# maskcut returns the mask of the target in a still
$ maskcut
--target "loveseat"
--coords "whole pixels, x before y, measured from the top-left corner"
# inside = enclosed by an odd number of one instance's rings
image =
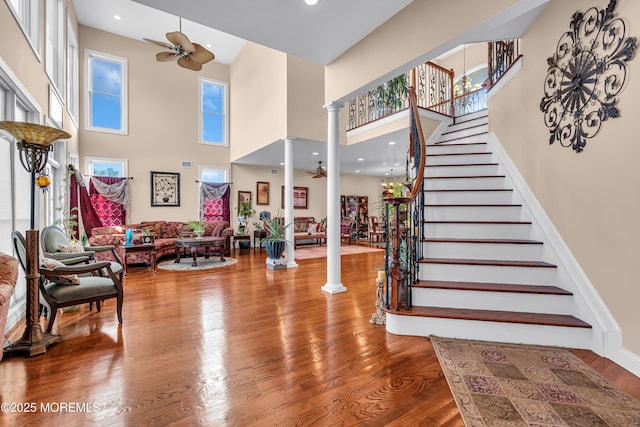
[[[175,256],[175,242],[177,238],[194,236],[191,229],[185,222],[159,221],[147,221],[136,224],[130,224],[121,226],[99,227],[93,228],[89,243],[96,246],[113,245],[120,259],[128,264],[150,263],[150,253],[141,252],[129,253],[125,261],[124,250],[122,246],[126,242],[125,229],[133,229],[133,244],[142,244],[143,236],[143,231],[153,237],[157,259],[169,256]],[[230,236],[234,234],[227,221],[219,221],[217,222],[206,222],[204,236],[226,237],[226,251],[230,248]],[[96,258],[100,260],[110,260],[110,254],[97,253]]]
[[[4,346],[4,334],[7,320],[10,301],[12,295],[17,281],[18,273],[18,260],[11,256],[0,252],[0,330],[3,344]],[[2,359],[3,353],[0,351],[0,360]]]
[[[310,236],[307,240],[302,237],[308,234],[311,225],[315,229],[311,231],[314,233],[324,233],[324,229],[321,223],[317,223],[314,217],[294,217],[293,228],[295,237],[294,247],[306,244],[316,244],[321,243],[320,239]],[[284,223],[284,217],[276,217],[275,219],[281,223]]]

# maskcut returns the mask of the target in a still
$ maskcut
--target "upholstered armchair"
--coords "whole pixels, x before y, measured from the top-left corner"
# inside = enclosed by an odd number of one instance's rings
[[[117,302],[117,313],[118,321],[122,323],[123,288],[121,279],[112,271],[110,261],[104,261],[67,265],[52,258],[43,258],[39,268],[40,278],[39,282],[41,313],[43,308],[47,308],[48,316],[46,332],[50,333],[56,318],[58,308],[72,306],[87,303],[96,303],[98,311],[100,311],[102,301],[115,298]],[[12,237],[18,258],[23,269],[26,267],[26,242],[24,236],[19,231],[13,231]]]
[[[4,337],[5,330],[10,302],[13,291],[17,281],[18,273],[18,260],[10,255],[0,252],[0,332],[3,339],[3,348],[8,345],[8,341]],[[0,361],[4,353],[0,352]]]

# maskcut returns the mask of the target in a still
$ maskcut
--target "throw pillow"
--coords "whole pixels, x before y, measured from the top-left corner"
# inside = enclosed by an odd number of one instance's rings
[[[309,223],[308,228],[308,230],[307,230],[309,234],[316,233],[317,231],[317,224],[315,223]]]
[[[78,276],[74,274],[69,274],[65,275],[62,274],[58,275],[47,275],[46,277],[50,280],[59,284],[64,285],[78,285],[80,284]],[[47,258],[43,258],[41,265],[41,267],[45,268],[49,270],[54,270],[58,267],[66,265],[58,260]]]
[[[58,244],[58,249],[60,252],[71,253],[80,253],[85,252],[85,250],[83,246],[80,242],[73,242],[75,243],[65,244]]]

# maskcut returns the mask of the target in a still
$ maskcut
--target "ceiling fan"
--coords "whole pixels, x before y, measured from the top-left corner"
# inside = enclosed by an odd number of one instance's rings
[[[156,53],[156,59],[161,62],[173,61],[177,60],[178,65],[191,70],[198,71],[202,68],[202,65],[214,59],[214,54],[197,43],[192,43],[186,35],[181,32],[181,26],[182,20],[180,17],[180,31],[169,32],[165,34],[171,44],[146,38],[143,38],[144,41],[158,45],[169,50]]]
[[[306,171],[306,173],[312,175],[312,178],[326,178],[327,174],[326,170],[322,167],[322,161],[318,161],[318,166],[316,170],[314,171]]]

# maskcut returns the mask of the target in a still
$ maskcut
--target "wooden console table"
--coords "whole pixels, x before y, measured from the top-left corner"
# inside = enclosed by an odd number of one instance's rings
[[[127,273],[127,254],[137,252],[147,252],[150,254],[150,258],[151,266],[153,273],[156,273],[156,262],[157,264],[155,246],[154,244],[130,244],[132,245],[123,244],[122,247],[124,249],[123,272],[126,277]]]
[[[214,250],[214,254],[220,256],[220,261],[224,262],[224,254],[226,250],[225,244],[226,240],[224,237],[217,237],[207,236],[209,237],[176,239],[175,244],[176,259],[174,263],[180,263],[182,249],[190,249],[192,260],[192,266],[197,266],[197,254],[199,246],[204,248],[204,258],[208,259],[210,255],[210,248]]]
[[[324,233],[295,233],[294,236],[294,249],[297,248],[298,243],[299,241],[312,240],[316,240],[316,243],[320,246],[322,245],[322,241],[325,240],[326,242],[326,234]]]
[[[266,238],[267,236],[267,231],[263,230],[254,230],[254,243],[253,252],[255,253],[256,246],[256,242],[260,250],[260,253],[262,250],[262,239]]]
[[[233,235],[233,242],[232,244],[233,248],[233,252],[235,255],[236,243],[239,242],[244,241],[249,242],[249,247],[245,250],[249,251],[250,249],[250,244],[251,240],[250,236],[246,235]],[[238,244],[238,248],[241,253],[241,249]]]

